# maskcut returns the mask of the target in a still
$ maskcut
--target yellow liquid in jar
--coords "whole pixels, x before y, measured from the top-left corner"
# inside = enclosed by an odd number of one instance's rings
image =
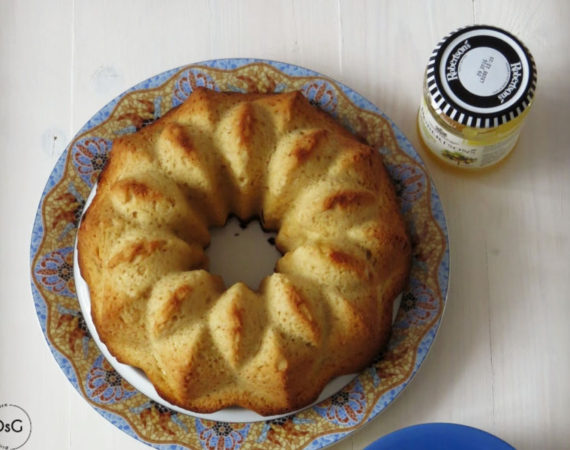
[[[520,133],[533,101],[537,78],[536,67],[529,51],[514,35],[497,27],[486,25],[471,25],[456,29],[442,39],[434,49],[428,61],[424,77],[423,94],[417,121],[419,134],[429,153],[443,163],[460,169],[477,170],[495,166],[509,155],[517,143]]]
[[[530,103],[521,114],[508,122],[495,127],[487,128],[479,128],[463,125],[451,119],[443,113],[438,115],[424,95],[418,115],[418,125],[419,135],[423,143],[432,154],[439,160],[449,165],[463,169],[476,170],[494,166],[506,158],[512,151],[516,144],[526,117],[530,109]]]
[[[424,151],[424,154],[441,167],[442,169],[464,174],[483,174],[487,172],[492,171],[499,167],[507,161],[514,151],[508,152],[508,155],[496,163],[490,166],[479,168],[473,168],[461,166],[456,163],[440,157],[429,147],[424,140],[420,131],[419,112],[418,113],[418,120],[416,120],[416,130],[421,147]]]

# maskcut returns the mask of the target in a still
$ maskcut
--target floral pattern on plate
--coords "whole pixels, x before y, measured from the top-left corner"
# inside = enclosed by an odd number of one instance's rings
[[[64,152],[54,168],[40,201],[32,233],[31,246],[32,291],[40,324],[56,360],[74,387],[100,414],[120,429],[153,447],[175,449],[211,448],[228,449],[289,446],[297,448],[321,448],[336,442],[372,419],[388,406],[410,381],[425,358],[433,341],[442,316],[446,297],[449,272],[449,253],[445,218],[438,195],[420,158],[404,135],[378,108],[349,88],[316,72],[292,65],[270,61],[246,59],[224,59],[208,61],[167,71],[138,84],[107,104],[83,127]],[[280,92],[299,89],[312,103],[333,115],[344,125],[382,153],[387,167],[394,180],[414,245],[412,270],[388,347],[382,355],[341,391],[317,405],[285,418],[246,424],[210,421],[175,412],[153,401],[133,388],[115,372],[104,358],[87,331],[75,294],[72,265],[73,250],[80,214],[116,137],[139,130],[185,100],[197,85],[223,91],[250,92]]]

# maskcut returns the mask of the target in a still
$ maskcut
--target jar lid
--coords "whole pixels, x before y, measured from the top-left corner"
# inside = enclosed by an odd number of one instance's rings
[[[458,123],[477,128],[487,128],[499,126],[513,119],[522,113],[531,102],[536,86],[537,75],[535,63],[528,49],[513,35],[497,27],[476,25],[459,29],[446,36],[436,47],[429,60],[426,75],[427,86],[432,107],[439,114],[444,114]]]

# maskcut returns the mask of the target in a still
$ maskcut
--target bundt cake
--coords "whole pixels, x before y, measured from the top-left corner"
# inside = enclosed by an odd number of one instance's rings
[[[89,287],[93,320],[102,341],[119,361],[142,369],[165,400],[195,412],[211,412],[233,405],[250,409],[264,415],[284,413],[304,406],[315,400],[326,383],[338,375],[356,372],[367,366],[385,345],[390,335],[393,301],[403,288],[410,266],[410,243],[399,209],[395,193],[379,152],[359,141],[327,114],[319,110],[298,92],[265,95],[216,92],[199,88],[181,105],[138,132],[115,139],[107,164],[99,179],[96,195],[83,218],[78,235],[78,259],[81,272]],[[257,216],[266,229],[277,231],[276,246],[282,254],[273,274],[264,279],[256,292],[241,282],[227,288],[220,276],[208,272],[204,250],[209,244],[209,227],[223,225],[231,213],[246,221]]]

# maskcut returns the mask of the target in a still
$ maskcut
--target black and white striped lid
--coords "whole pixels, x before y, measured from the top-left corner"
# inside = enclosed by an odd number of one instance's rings
[[[427,86],[432,107],[438,112],[461,124],[477,128],[487,128],[499,126],[513,119],[522,113],[530,103],[534,95],[537,78],[536,66],[528,49],[513,35],[497,27],[476,25],[459,29],[446,36],[436,47],[429,60],[426,73]]]

